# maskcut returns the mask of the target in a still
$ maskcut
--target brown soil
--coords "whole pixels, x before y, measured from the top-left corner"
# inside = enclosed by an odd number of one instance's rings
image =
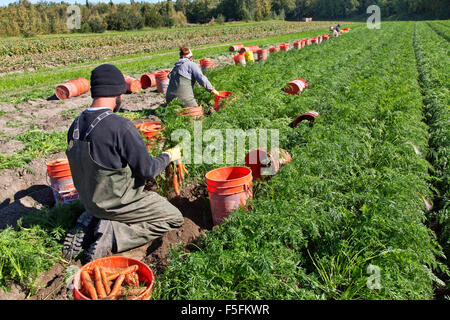
[[[188,251],[195,247],[191,245],[197,239],[208,230],[212,229],[212,221],[206,187],[200,182],[183,186],[181,197],[175,197],[173,193],[168,194],[169,201],[179,208],[185,218],[185,222],[183,226],[175,230],[171,231],[143,246],[120,254],[138,259],[149,265],[152,269],[157,280],[168,264],[167,258],[172,246],[181,245]],[[31,211],[38,210],[43,206],[52,207],[55,203],[51,189],[48,185],[46,173],[46,163],[52,160],[65,157],[65,152],[59,152],[40,159],[33,160],[24,168],[9,169],[0,171],[0,230],[9,225],[14,227],[18,219]],[[0,109],[6,112],[0,119],[0,129],[7,138],[0,143],[0,152],[7,154],[16,152],[23,146],[14,140],[14,136],[28,129],[31,124],[37,125],[46,131],[67,130],[76,115],[91,103],[91,99],[88,93],[80,96],[66,100],[46,100],[32,101],[15,106],[9,105],[0,105]],[[9,290],[0,290],[0,300],[63,300],[72,299],[72,294],[70,278],[67,274],[69,270],[77,270],[82,264],[78,261],[72,261],[68,264],[57,263],[49,270],[40,275],[37,281],[37,294],[29,294],[28,290],[17,284],[11,282]],[[164,100],[163,95],[155,92],[154,87],[134,94],[124,95],[122,106],[124,110],[135,111],[146,109],[156,109]],[[13,124],[21,121],[25,125],[9,128],[5,125],[8,121]],[[151,115],[146,118],[132,121],[135,122],[152,121],[158,119]],[[67,115],[67,110],[73,111]]]

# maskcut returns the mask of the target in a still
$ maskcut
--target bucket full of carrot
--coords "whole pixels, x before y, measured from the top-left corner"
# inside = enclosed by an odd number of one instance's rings
[[[248,200],[252,198],[252,172],[250,168],[237,166],[235,167],[223,167],[208,172],[205,176],[214,226],[220,224],[225,217],[233,210],[245,206]]]
[[[154,146],[155,142],[164,141],[164,137],[160,133],[165,129],[162,126],[161,122],[147,122],[145,123],[141,123],[136,125],[136,127],[139,131],[144,140],[145,140],[147,148],[151,148]]]
[[[214,62],[213,60],[208,58],[203,58],[205,59],[200,60],[200,64],[202,72],[205,72],[213,68],[214,68]]]
[[[75,275],[73,281],[73,295],[75,300],[149,300],[153,291],[154,279],[152,270],[144,263],[136,259],[120,256],[112,256],[94,260],[87,264],[81,267]]]
[[[297,78],[297,79],[290,81],[283,90],[287,93],[293,95],[299,94],[308,87],[308,84],[305,80],[301,78]]]
[[[78,192],[77,192],[73,181],[69,163],[67,159],[60,158],[47,163],[47,174],[50,181],[50,186],[52,190],[55,201],[62,204],[71,202],[79,198]]]
[[[215,102],[214,106],[214,110],[217,111],[221,108],[222,105],[224,100],[225,100],[230,96],[234,94],[232,92],[224,91],[219,91],[219,95],[215,95],[214,98],[214,102]]]
[[[55,90],[55,95],[61,100],[73,97],[75,97],[87,92],[90,88],[90,84],[88,80],[84,78],[81,77],[76,79],[69,81],[57,86]]]

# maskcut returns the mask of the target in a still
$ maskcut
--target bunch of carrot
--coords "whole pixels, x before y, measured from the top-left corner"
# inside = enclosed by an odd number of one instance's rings
[[[174,190],[177,196],[180,196],[180,188],[178,187],[182,186],[182,182],[184,179],[185,174],[189,174],[185,167],[183,163],[180,161],[176,161],[178,162],[174,162],[173,167],[171,174],[172,174],[172,179]]]
[[[137,273],[138,265],[133,265],[126,268],[110,268],[95,266],[92,272],[85,270],[81,272],[81,281],[82,287],[81,292],[85,295],[93,300],[97,300],[101,299],[106,300],[113,300],[134,298],[140,296],[146,288],[146,286],[141,286]]]

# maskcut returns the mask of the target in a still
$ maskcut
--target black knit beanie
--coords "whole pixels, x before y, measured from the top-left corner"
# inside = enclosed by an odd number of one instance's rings
[[[94,69],[91,73],[91,95],[93,98],[100,97],[105,97],[118,96],[122,94],[126,93],[126,83],[124,77],[122,73],[118,68],[113,65],[109,64],[102,64]]]

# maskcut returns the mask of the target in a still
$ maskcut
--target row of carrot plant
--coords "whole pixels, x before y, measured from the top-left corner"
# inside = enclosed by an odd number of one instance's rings
[[[154,298],[165,299],[432,299],[434,285],[442,283],[433,273],[446,267],[435,258],[443,254],[433,232],[425,226],[425,206],[423,198],[431,196],[429,170],[430,166],[425,157],[429,137],[427,125],[422,121],[423,106],[412,42],[415,24],[407,22],[384,23],[380,30],[357,29],[339,38],[302,49],[275,53],[267,61],[242,68],[232,66],[210,72],[209,77],[217,88],[234,92],[237,98],[229,107],[212,114],[203,121],[203,128],[280,129],[280,146],[291,154],[292,162],[284,166],[270,181],[256,184],[251,211],[237,210],[219,228],[215,228],[199,241],[197,250],[185,255],[182,249],[174,250],[170,265],[157,284]],[[310,87],[300,96],[286,95],[280,91],[286,83],[298,77],[306,79]],[[288,125],[297,115],[312,109],[321,113],[312,127],[302,124],[294,129]],[[182,121],[173,117],[174,109],[170,106],[158,112],[170,130],[172,121]],[[201,177],[210,169],[224,165],[205,165],[188,167]],[[211,104],[211,97],[197,88],[196,94],[203,105]],[[415,153],[413,146],[423,152]]]
[[[417,22],[415,28],[414,45],[419,73],[419,80],[422,90],[425,120],[429,128],[430,136],[429,143],[430,151],[427,156],[433,167],[431,174],[433,178],[432,183],[434,190],[434,198],[433,209],[429,215],[430,224],[436,228],[439,235],[439,239],[444,251],[445,258],[450,256],[450,165],[450,112],[449,108],[450,84],[450,58],[447,53],[450,49],[449,42],[434,33],[430,27],[422,22]],[[447,290],[450,290],[450,284],[447,277]]]

